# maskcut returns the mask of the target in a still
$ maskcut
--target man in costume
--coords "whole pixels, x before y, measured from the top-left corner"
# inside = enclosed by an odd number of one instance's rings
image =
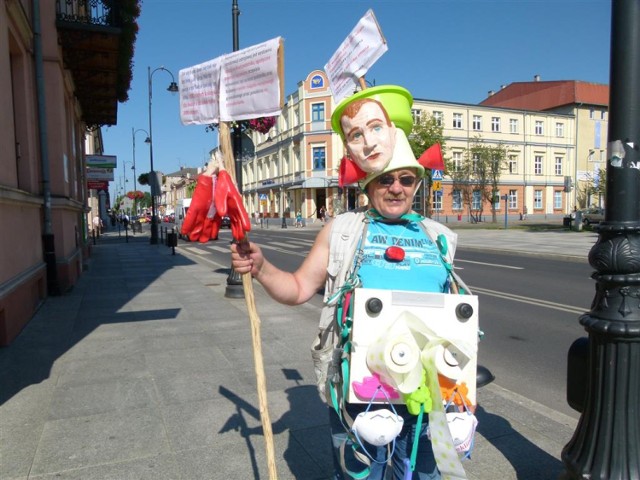
[[[410,107],[412,99],[408,91],[395,86],[383,86],[361,91],[338,105],[332,117],[332,126],[344,139],[347,155],[340,167],[340,184],[344,185],[358,181],[368,198],[368,206],[339,215],[321,230],[303,264],[293,273],[280,270],[268,261],[255,243],[232,244],[232,266],[239,274],[250,273],[275,300],[290,306],[305,303],[324,287],[326,303],[321,315],[319,336],[313,346],[319,389],[333,399],[330,415],[336,479],[361,478],[382,480],[389,463],[395,479],[440,479],[439,473],[428,436],[428,418],[421,413],[430,409],[430,398],[419,399],[418,415],[403,404],[395,405],[393,412],[363,403],[349,403],[343,398],[336,402],[335,386],[344,380],[328,360],[339,346],[342,353],[346,344],[338,329],[346,329],[350,296],[356,287],[426,292],[450,293],[454,287],[452,263],[456,245],[456,235],[447,228],[412,211],[412,203],[426,169],[416,159],[406,138],[412,127]],[[362,441],[349,420],[370,409],[395,425],[393,446]],[[367,468],[360,474],[353,473],[362,466],[352,448],[357,441],[368,453]]]

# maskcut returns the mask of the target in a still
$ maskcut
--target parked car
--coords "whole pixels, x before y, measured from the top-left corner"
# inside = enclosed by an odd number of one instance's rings
[[[604,209],[597,207],[592,207],[590,208],[582,209],[578,211],[581,215],[583,225],[588,226],[595,223],[599,223],[604,220]],[[575,218],[575,214],[576,213],[572,214],[572,218]]]
[[[230,216],[223,216],[221,222],[221,228],[230,228],[231,226]]]

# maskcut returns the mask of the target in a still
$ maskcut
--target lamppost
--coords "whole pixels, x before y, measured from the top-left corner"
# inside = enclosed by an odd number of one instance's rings
[[[151,233],[150,244],[158,244],[158,227],[156,215],[156,204],[155,197],[157,193],[157,184],[153,161],[153,147],[152,124],[152,75],[158,71],[165,71],[170,75],[172,80],[167,90],[173,93],[178,92],[178,87],[175,81],[174,75],[167,69],[162,66],[152,70],[148,66],[148,117],[149,129],[148,134],[149,140],[150,162],[151,208],[152,212],[151,227]]]
[[[122,178],[123,182],[122,184],[124,188],[124,196],[126,196],[128,192],[127,191],[127,183],[129,183],[129,181],[127,178],[127,164],[129,165],[133,165],[133,162],[128,160],[123,160],[122,163],[123,170],[122,173]],[[128,213],[131,214],[131,212]],[[135,186],[134,189],[135,191]]]
[[[139,132],[142,132],[146,134],[145,143],[150,144],[151,142],[150,135],[146,130],[142,129],[136,129],[132,126],[132,141],[133,149],[132,154],[133,164],[132,168],[134,176],[134,191],[137,191],[136,163],[135,155],[136,155],[135,135]],[[138,214],[137,207],[135,213]]]
[[[596,281],[596,292],[589,312],[578,319],[588,333],[588,339],[578,339],[569,350],[568,400],[572,392],[578,392],[575,409],[582,413],[572,438],[562,451],[562,460],[565,466],[564,479],[581,479],[631,480],[640,478],[640,414],[638,395],[640,391],[640,256],[640,130],[640,89],[640,0],[612,0],[611,51],[608,144],[606,172],[606,203],[605,220],[597,226],[599,237],[589,254],[589,264],[597,270],[591,277]]]
[[[237,126],[233,128],[232,137],[233,154],[235,162],[235,174],[238,191],[242,198],[243,188],[241,155],[242,147],[241,128]],[[231,267],[230,272],[227,278],[227,286],[225,292],[225,297],[230,298],[244,298],[244,291],[241,276]],[[240,11],[236,0],[232,0],[232,21],[233,51],[239,51],[239,30],[238,19]]]

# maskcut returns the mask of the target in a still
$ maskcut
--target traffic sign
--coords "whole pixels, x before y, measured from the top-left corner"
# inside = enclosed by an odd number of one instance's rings
[[[262,202],[262,200],[266,201],[267,199],[267,195],[265,194],[260,194],[259,196],[259,200],[261,200]]]
[[[437,180],[433,181],[432,187],[434,191],[441,191],[442,189],[442,184],[440,180]]]
[[[432,180],[442,180],[443,178],[443,171],[441,170],[432,170]]]

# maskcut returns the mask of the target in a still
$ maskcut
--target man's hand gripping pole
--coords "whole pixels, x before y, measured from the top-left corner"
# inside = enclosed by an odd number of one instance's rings
[[[232,235],[238,243],[249,242],[248,234],[252,225],[243,204],[242,198],[236,187],[234,162],[229,125],[225,122],[221,122],[219,126],[220,146],[224,162],[224,169],[220,169],[214,201],[216,208],[221,216],[228,215],[231,221]],[[254,359],[260,415],[265,439],[265,446],[268,466],[269,480],[277,480],[272,430],[268,409],[267,398],[267,391],[261,345],[260,321],[255,304],[251,273],[242,273],[242,280],[251,326]]]

